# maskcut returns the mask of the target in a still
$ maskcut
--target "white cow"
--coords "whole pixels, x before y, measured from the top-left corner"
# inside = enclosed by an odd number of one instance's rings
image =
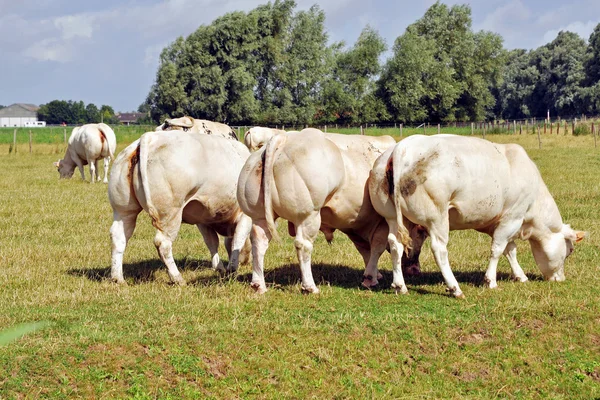
[[[295,236],[295,244],[301,269],[303,292],[319,293],[311,272],[311,254],[314,240],[319,230],[323,231],[328,241],[332,240],[334,230],[338,229],[347,234],[363,257],[368,269],[377,270],[376,263],[386,248],[387,227],[384,220],[374,211],[369,199],[366,184],[373,163],[380,154],[396,142],[390,136],[376,137],[326,134],[316,129],[306,129],[300,132],[290,132],[277,134],[260,150],[251,154],[241,172],[238,184],[238,199],[241,209],[253,219],[253,226],[251,235],[253,258],[252,286],[259,294],[266,291],[264,276],[264,256],[271,238],[277,234],[274,222],[279,216],[287,220],[290,236]],[[365,278],[369,286],[377,283],[377,275]]]
[[[161,131],[180,130],[211,135],[217,135],[238,141],[237,133],[232,128],[225,124],[207,120],[195,119],[186,115],[185,117],[170,119],[166,119],[164,123],[156,127],[155,131]]]
[[[491,256],[485,276],[490,288],[496,288],[496,273],[499,257],[504,253],[509,260],[515,279],[524,282],[527,278],[516,260],[515,238],[529,240],[535,260],[545,279],[553,281],[564,281],[564,262],[573,250],[573,243],[581,241],[586,234],[564,225],[558,209],[537,168],[522,147],[514,144],[495,144],[481,139],[448,135],[423,136],[415,135],[403,140],[383,154],[374,164],[369,185],[369,191],[374,208],[385,218],[389,226],[389,242],[393,263],[393,286],[398,292],[407,293],[398,256],[412,243],[402,219],[424,226],[430,236],[432,252],[450,292],[459,298],[464,296],[450,268],[447,249],[449,230],[474,229],[492,236]]]
[[[244,142],[251,152],[256,151],[262,147],[275,135],[279,133],[285,133],[284,130],[275,129],[263,127],[251,127],[244,135]]]
[[[172,242],[176,238],[182,222],[197,225],[210,251],[213,270],[225,271],[218,255],[219,234],[226,237],[226,245],[229,255],[228,271],[236,271],[239,261],[243,262],[250,249],[248,243],[240,256],[240,251],[247,241],[251,226],[251,219],[242,213],[236,200],[236,187],[239,173],[250,153],[243,144],[217,136],[208,136],[175,131],[171,132],[149,132],[121,152],[115,161],[109,184],[109,198],[113,211],[113,223],[110,230],[112,245],[111,278],[119,283],[123,282],[122,260],[126,245],[135,228],[137,216],[143,209],[148,212],[157,231],[154,241],[161,259],[166,264],[171,281],[180,284],[185,283],[175,264],[172,254]]]
[[[103,123],[97,124],[87,124],[73,129],[68,142],[68,146],[64,158],[54,163],[60,174],[60,178],[71,178],[77,166],[81,174],[82,179],[85,180],[84,169],[83,167],[89,163],[91,176],[91,182],[94,183],[98,172],[98,160],[104,157],[104,183],[108,183],[108,171],[110,159],[114,159],[114,153],[116,150],[116,138],[112,129],[107,125]]]

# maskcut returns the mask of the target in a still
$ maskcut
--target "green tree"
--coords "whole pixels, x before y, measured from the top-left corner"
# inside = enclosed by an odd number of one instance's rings
[[[451,7],[437,2],[428,9],[423,17],[408,27],[404,35],[398,38],[394,45],[392,57],[387,62],[379,82],[379,95],[386,103],[394,120],[415,121],[426,119],[433,121],[447,121],[477,119],[484,118],[487,112],[492,109],[495,101],[491,90],[494,84],[500,80],[504,57],[501,36],[488,32],[474,33],[471,28],[471,11],[468,5],[456,5]]]
[[[118,124],[119,122],[112,107],[107,105],[102,105],[100,109],[100,111],[101,121],[106,124]]]
[[[379,60],[380,56],[386,49],[385,42],[373,27],[367,26],[362,31],[357,41],[352,48],[346,51],[338,51],[334,48],[334,63],[330,78],[326,81],[323,91],[323,116],[323,122],[360,123],[382,121],[387,115],[384,102],[374,95],[375,89],[375,79],[381,71]]]
[[[89,123],[96,123],[100,122],[100,112],[98,108],[95,104],[91,103],[90,103],[86,106],[85,110],[86,116],[86,122]]]

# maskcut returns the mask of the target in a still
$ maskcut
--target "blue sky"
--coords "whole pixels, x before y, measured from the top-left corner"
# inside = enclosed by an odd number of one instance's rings
[[[0,0],[0,51],[3,61],[0,65],[0,104],[7,105],[18,102],[40,104],[56,99],[111,105],[117,111],[133,111],[143,102],[154,80],[161,49],[181,35],[187,36],[202,24],[207,24],[224,13],[236,10],[250,10],[266,1],[244,0],[69,0]],[[506,48],[535,48],[554,39],[560,30],[571,30],[587,40],[594,27],[600,22],[600,0],[573,0],[569,2],[552,0],[473,0],[468,1],[442,1],[447,4],[466,3],[472,7],[473,29],[493,31],[503,36]],[[300,9],[306,9],[316,3],[327,13],[326,24],[331,41],[344,41],[349,45],[353,44],[363,27],[368,24],[377,29],[391,47],[396,37],[402,34],[407,26],[419,18],[434,1],[428,0],[296,0]]]

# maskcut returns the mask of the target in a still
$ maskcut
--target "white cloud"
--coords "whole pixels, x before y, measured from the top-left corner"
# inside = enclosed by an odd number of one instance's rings
[[[514,24],[517,23],[528,20],[530,18],[531,12],[521,0],[512,0],[512,1],[495,9],[495,10],[488,14],[481,23],[476,23],[475,26],[476,30],[488,30],[494,32],[500,33],[514,27]]]
[[[546,31],[539,45],[541,46],[554,40],[557,36],[560,31],[567,31],[579,34],[579,36],[587,41],[589,38],[595,27],[600,21],[599,19],[595,21],[589,21],[585,22],[581,21],[576,21],[564,26],[557,29],[551,30]]]
[[[47,38],[49,39],[44,39],[39,42],[35,43],[23,51],[23,55],[38,61],[52,61],[62,63],[64,63],[72,60],[72,52],[69,46],[53,38]]]
[[[60,17],[54,19],[54,24],[62,33],[62,38],[66,40],[76,37],[92,38],[94,17],[90,15],[82,14],[80,15],[71,15]]]

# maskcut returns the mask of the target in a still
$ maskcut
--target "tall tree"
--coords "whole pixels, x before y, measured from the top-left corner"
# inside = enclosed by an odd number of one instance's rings
[[[471,26],[471,11],[468,5],[456,5],[451,7],[437,2],[428,9],[423,17],[408,27],[405,34],[396,40],[392,57],[388,60],[379,83],[379,93],[386,102],[394,119],[408,121],[417,121],[421,118],[436,121],[451,121],[483,118],[494,105],[494,98],[491,92],[492,83],[499,80],[504,57],[501,36],[488,32],[473,33]]]

